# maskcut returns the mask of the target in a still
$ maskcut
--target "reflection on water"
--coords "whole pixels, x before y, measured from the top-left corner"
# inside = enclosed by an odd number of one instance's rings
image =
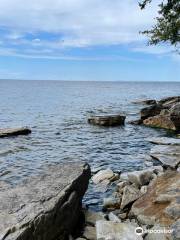
[[[31,126],[32,130],[32,134],[28,136],[21,136],[14,138],[8,138],[0,139],[0,180],[5,180],[11,184],[16,184],[24,178],[30,175],[35,174],[41,171],[43,166],[52,162],[85,161],[89,163],[93,168],[100,167],[104,169],[109,167],[115,170],[128,171],[142,168],[143,164],[144,156],[151,147],[151,143],[146,143],[145,138],[152,136],[158,136],[166,133],[162,130],[157,130],[135,126],[127,124],[123,127],[107,128],[92,126],[87,124],[87,118],[90,114],[95,113],[99,114],[106,113],[125,113],[127,116],[127,121],[138,117],[139,106],[132,104],[131,100],[142,98],[160,98],[166,96],[178,94],[180,89],[180,83],[160,83],[96,82],[75,82],[41,81],[5,81],[0,81],[0,118],[1,128],[6,127]],[[97,207],[100,191],[91,184],[86,199],[86,201]]]

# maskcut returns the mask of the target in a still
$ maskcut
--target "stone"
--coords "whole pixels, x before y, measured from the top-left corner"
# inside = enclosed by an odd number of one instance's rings
[[[130,223],[118,223],[110,221],[97,221],[96,226],[97,240],[142,240],[142,237],[135,234],[135,230],[137,228]]]
[[[83,237],[84,237],[89,240],[96,240],[96,228],[95,227],[87,226],[87,228],[86,226],[84,230]]]
[[[118,216],[121,220],[125,220],[127,217],[127,213],[120,213],[122,214],[118,214]]]
[[[180,117],[180,99],[179,102],[173,105],[170,109],[170,114],[171,116],[175,116]]]
[[[124,187],[130,184],[126,181],[124,181],[117,184],[117,191],[121,193]]]
[[[113,126],[124,125],[126,117],[127,116],[119,115],[105,115],[103,116],[93,116],[88,118],[88,123],[95,125],[106,126]]]
[[[128,181],[128,174],[130,173],[126,172],[123,172],[125,173],[121,173],[120,176],[120,180],[123,181]]]
[[[12,128],[0,129],[0,138],[9,137],[21,135],[27,135],[31,133],[31,130],[28,128],[25,127],[21,128]]]
[[[104,209],[113,208],[117,209],[120,208],[121,198],[109,197],[108,198],[104,198],[103,201],[103,207]]]
[[[173,240],[179,240],[180,238],[180,220],[179,218],[176,222],[171,225],[171,228],[173,231],[171,235]]]
[[[154,137],[152,138],[148,138],[147,141],[155,144],[162,145],[173,145],[180,146],[180,139],[167,137]]]
[[[65,164],[55,164],[44,169],[44,173],[30,178],[25,181],[21,184],[17,186],[2,190],[0,190],[0,214],[1,218],[0,225],[0,239],[7,240],[39,240],[40,238],[44,240],[51,240],[58,239],[65,240],[74,230],[76,228],[80,218],[82,209],[82,199],[85,192],[87,190],[88,184],[91,174],[89,165],[82,163],[69,163]]]
[[[120,208],[123,209],[128,205],[131,203],[132,203],[136,200],[142,195],[138,189],[133,186],[129,185],[131,186],[125,186],[123,193],[121,204]]]
[[[147,191],[147,186],[145,185],[146,186],[142,186],[140,190],[141,194],[145,194]]]
[[[162,145],[158,145],[154,147],[153,147],[150,152],[151,156],[159,161],[163,164],[163,166],[174,168],[176,168],[180,162],[180,147],[178,146],[170,146]]]
[[[114,174],[112,170],[110,169],[105,169],[107,170],[102,170],[100,171],[92,177],[92,181],[96,184],[97,184],[105,180],[110,179],[114,176]]]
[[[174,121],[171,116],[158,115],[156,116],[150,117],[144,120],[143,123],[146,126],[158,128],[162,128],[171,130],[175,131],[178,130]]]
[[[149,186],[146,194],[140,197],[137,201],[133,203],[131,210],[131,214],[135,216],[141,224],[154,225],[159,224],[163,227],[167,227],[175,223],[178,218],[180,217],[178,209],[180,209],[180,190],[179,192],[180,186],[180,173],[173,171],[167,171],[162,175],[157,177],[151,186]]]
[[[85,220],[86,224],[88,224],[94,226],[95,226],[96,222],[96,221],[100,220],[104,220],[104,218],[102,214],[103,213],[98,212],[94,212],[90,210],[85,210],[84,212],[85,216]]]
[[[108,217],[110,221],[115,222],[121,222],[121,220],[112,212],[108,214]]]
[[[163,98],[160,100],[158,102],[159,105],[169,105],[169,103],[170,101],[172,105],[175,101],[176,102],[180,101],[180,96],[173,96],[171,97],[167,97]]]
[[[152,178],[153,171],[151,168],[150,170],[148,169],[146,170],[144,170],[131,172],[128,174],[128,178],[131,183],[135,183],[138,187],[145,185],[147,185],[150,181]]]
[[[160,113],[162,109],[159,105],[155,104],[154,105],[141,109],[140,115],[141,113],[141,119],[144,120],[150,117],[156,116],[156,115],[160,114]]]

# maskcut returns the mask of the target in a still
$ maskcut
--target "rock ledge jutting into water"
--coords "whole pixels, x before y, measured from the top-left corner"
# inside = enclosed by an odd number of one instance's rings
[[[26,127],[21,127],[23,128],[12,128],[0,129],[0,138],[14,136],[23,135],[27,135],[31,133],[31,130],[30,129]]]
[[[96,125],[105,126],[113,126],[124,125],[124,124],[126,117],[127,116],[119,115],[107,115],[101,116],[95,115],[97,116],[92,116],[88,118],[88,123]]]
[[[59,239],[64,240],[76,228],[81,212],[81,206],[82,198],[87,188],[91,173],[89,165],[81,163],[71,163],[63,165],[61,164],[50,166],[45,173],[31,178],[20,185],[14,188],[9,189],[5,188],[0,190],[0,240],[37,240],[41,239],[46,240],[50,240]]]

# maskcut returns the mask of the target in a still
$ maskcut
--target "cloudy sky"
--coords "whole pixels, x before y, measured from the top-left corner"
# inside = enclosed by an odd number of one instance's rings
[[[0,78],[17,79],[44,79],[67,80],[112,80],[116,81],[120,80],[124,81],[128,80],[135,81],[180,81],[180,57],[175,53],[173,48],[167,45],[155,46],[147,46],[147,39],[138,32],[144,30],[152,26],[154,17],[156,16],[158,0],[154,0],[154,4],[146,9],[145,11],[141,11],[138,6],[138,0],[31,0],[27,1],[21,0],[0,0]]]

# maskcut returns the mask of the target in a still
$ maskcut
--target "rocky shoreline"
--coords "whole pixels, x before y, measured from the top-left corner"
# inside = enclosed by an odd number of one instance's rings
[[[21,185],[13,188],[0,181],[0,215],[1,219],[0,224],[0,240],[86,240],[133,240],[137,239],[154,240],[176,240],[180,239],[180,139],[178,138],[180,130],[180,97],[176,96],[157,101],[153,99],[143,100],[134,102],[134,104],[149,105],[142,108],[140,114],[141,118],[130,122],[134,124],[142,125],[152,127],[164,128],[173,132],[173,137],[150,138],[146,139],[154,145],[146,157],[144,164],[145,168],[139,171],[123,172],[118,168],[116,173],[109,169],[98,170],[92,176],[89,165],[80,164],[71,164],[57,165],[53,167],[49,167],[47,172],[43,175],[34,177],[28,180]],[[90,178],[92,183],[97,186],[105,189],[113,183],[113,192],[111,196],[103,199],[103,207],[102,212],[91,212],[85,205],[82,210],[82,199],[87,189]],[[89,123],[105,127],[123,125],[126,117],[120,115],[91,117]],[[1,130],[1,137],[8,137],[31,133],[30,129],[9,129]]]
[[[143,239],[148,240],[175,240],[180,239],[180,139],[177,138],[180,130],[180,96],[167,98],[157,101],[152,99],[133,102],[136,104],[151,105],[142,109],[140,113],[141,118],[130,123],[154,127],[163,128],[174,131],[174,137],[149,138],[148,141],[154,144],[145,161],[145,169],[140,171],[128,172],[124,172],[119,174],[115,173],[110,169],[101,170],[92,176],[92,183],[103,187],[113,184],[116,186],[111,197],[103,199],[103,211],[100,213],[94,213],[88,210],[85,212],[86,220],[85,227],[82,236],[76,240],[90,239],[91,240],[100,240],[104,239],[125,240]]]

